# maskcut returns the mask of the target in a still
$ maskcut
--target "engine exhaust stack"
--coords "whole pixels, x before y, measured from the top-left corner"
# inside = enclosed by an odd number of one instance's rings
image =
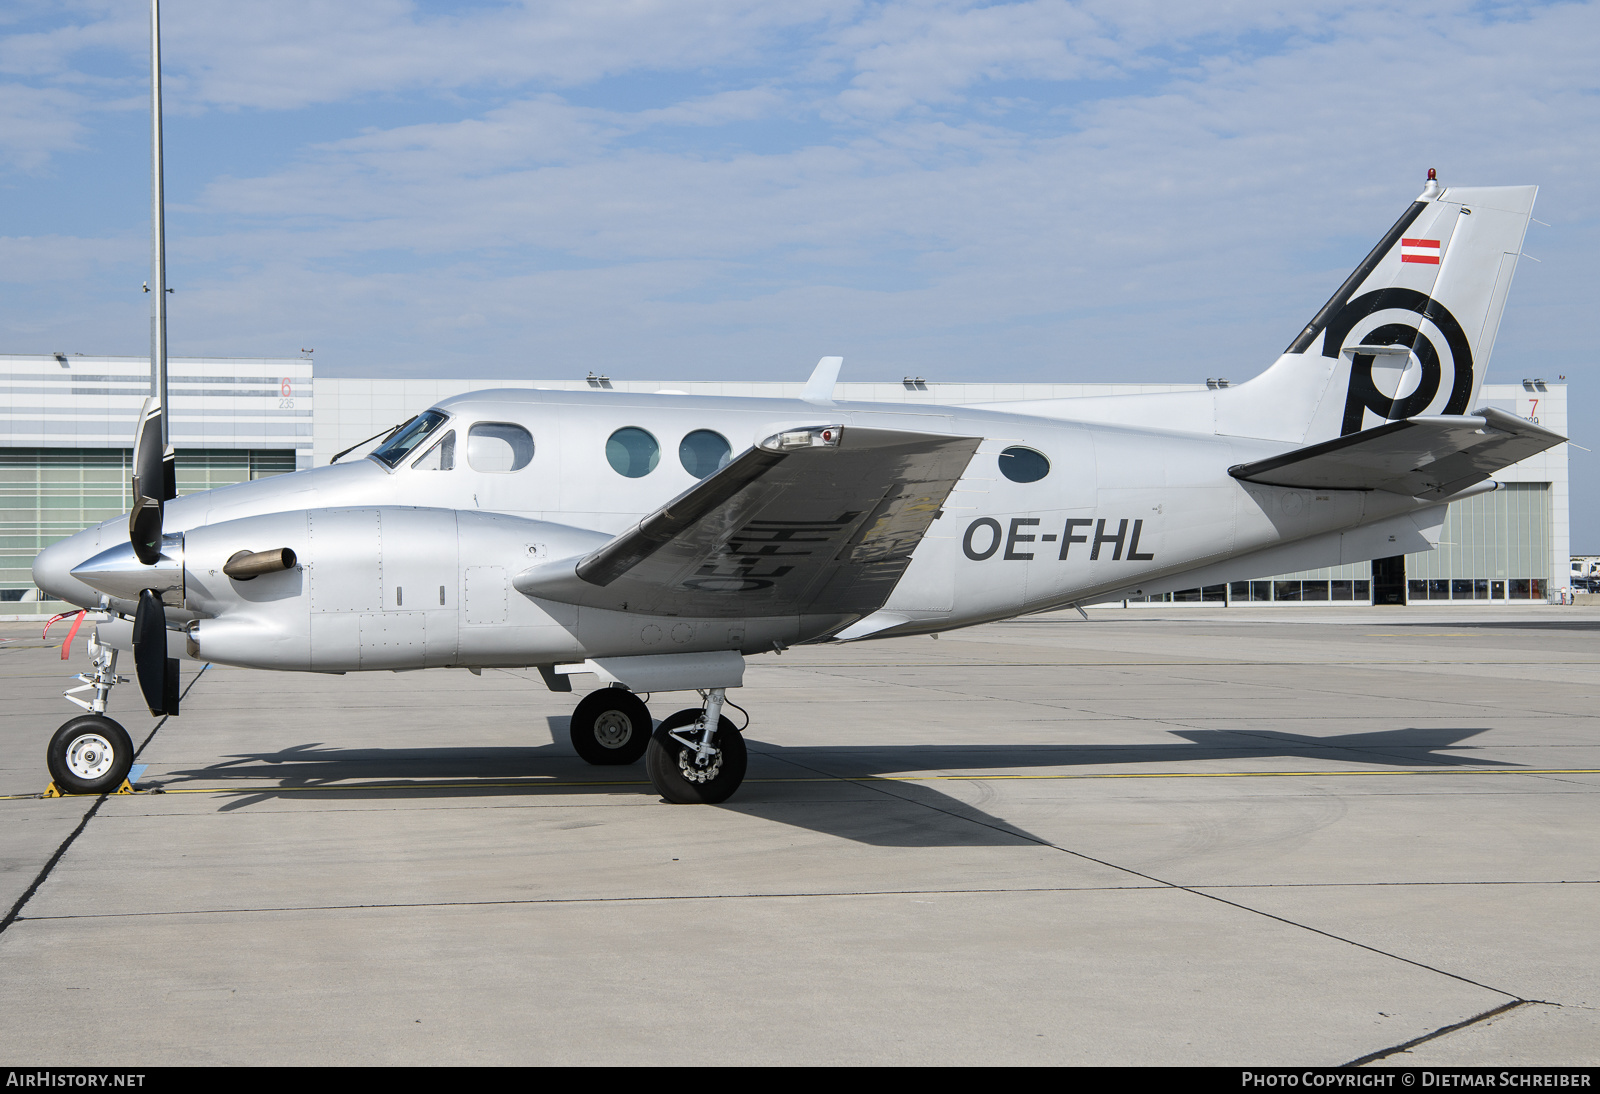
[[[260,552],[240,551],[231,556],[223,567],[224,575],[238,581],[248,581],[262,575],[291,569],[297,565],[296,553],[290,547]]]

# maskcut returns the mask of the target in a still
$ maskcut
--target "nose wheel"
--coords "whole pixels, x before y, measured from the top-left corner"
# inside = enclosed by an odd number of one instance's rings
[[[691,708],[679,711],[665,719],[652,736],[646,758],[647,770],[655,788],[667,802],[678,804],[715,804],[727,800],[741,785],[747,769],[747,750],[741,734],[729,719],[720,715],[722,700],[721,688],[711,692],[705,709]],[[707,728],[714,720],[717,728],[708,738]]]
[[[579,702],[571,718],[570,733],[573,747],[583,759],[593,765],[625,765],[637,762],[645,753],[650,743],[653,723],[645,703],[633,693],[622,688],[608,687],[592,693]]]
[[[57,788],[65,793],[80,794],[96,794],[114,791],[121,785],[131,769],[134,751],[130,737],[120,724],[102,715],[90,714],[76,717],[61,726],[50,741],[47,751],[47,766]]]

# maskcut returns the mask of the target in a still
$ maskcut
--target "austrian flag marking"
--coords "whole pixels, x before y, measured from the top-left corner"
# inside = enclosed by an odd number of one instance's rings
[[[1406,263],[1421,263],[1438,265],[1440,261],[1440,240],[1417,238],[1401,238],[1401,262]]]

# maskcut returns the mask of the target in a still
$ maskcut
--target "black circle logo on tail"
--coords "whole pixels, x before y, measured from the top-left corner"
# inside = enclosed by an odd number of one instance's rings
[[[1379,390],[1373,378],[1374,354],[1354,353],[1341,436],[1360,431],[1366,409],[1387,420],[1398,420],[1421,414],[1434,400],[1445,383],[1443,353],[1420,323],[1414,326],[1403,323],[1387,323],[1365,333],[1358,344],[1404,346],[1417,360],[1422,374],[1416,389],[1402,397],[1390,397]],[[1433,326],[1443,337],[1452,375],[1449,386],[1449,398],[1441,413],[1455,416],[1466,412],[1473,388],[1473,361],[1469,340],[1455,317],[1436,300],[1414,289],[1388,288],[1367,293],[1347,302],[1326,326],[1322,352],[1325,357],[1338,357],[1351,330],[1364,319],[1382,311],[1410,311]]]

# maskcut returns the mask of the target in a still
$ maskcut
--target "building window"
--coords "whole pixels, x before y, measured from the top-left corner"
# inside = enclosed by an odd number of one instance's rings
[[[1231,583],[1229,594],[1230,599],[1235,602],[1271,601],[1271,583],[1262,581],[1241,581]]]
[[[1545,599],[1545,579],[1512,579],[1509,583],[1510,588],[1509,599],[1527,600],[1532,599]]]

